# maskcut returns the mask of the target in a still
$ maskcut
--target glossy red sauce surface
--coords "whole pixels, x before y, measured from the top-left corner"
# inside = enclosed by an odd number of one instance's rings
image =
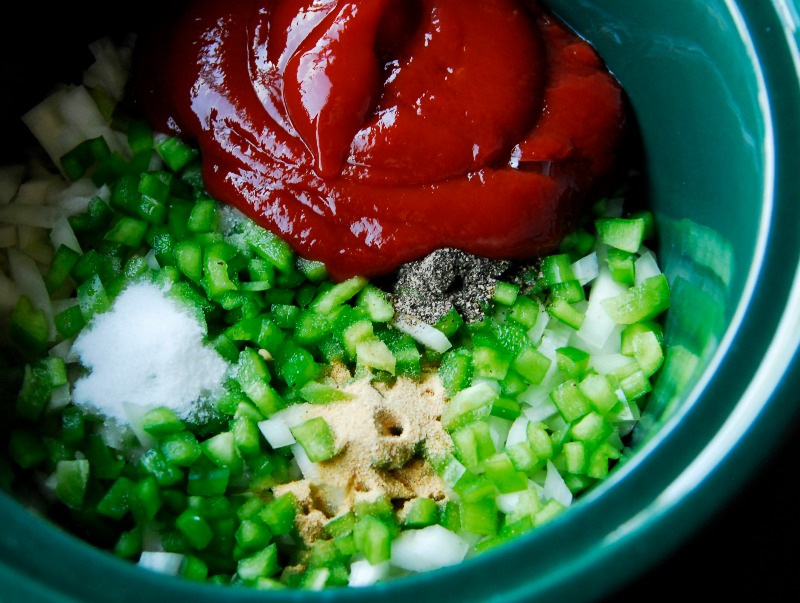
[[[202,0],[188,3],[175,22],[166,22],[164,32],[141,39],[139,97],[153,125],[200,145],[205,182],[211,195],[236,207],[289,242],[303,257],[325,261],[333,278],[383,275],[440,247],[453,247],[491,258],[525,258],[551,251],[575,223],[594,184],[614,168],[625,123],[624,95],[593,49],[532,0]]]

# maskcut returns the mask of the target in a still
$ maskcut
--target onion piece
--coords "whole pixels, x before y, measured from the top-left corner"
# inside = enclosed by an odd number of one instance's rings
[[[588,255],[578,260],[572,264],[572,267],[575,278],[579,281],[581,285],[586,285],[595,279],[599,273],[599,266],[597,252],[593,252]]]
[[[431,325],[403,316],[397,316],[393,322],[392,325],[399,330],[409,335],[422,344],[436,352],[443,353],[453,346],[446,335]]]
[[[0,167],[0,204],[7,204],[13,199],[23,181],[25,170],[24,165],[18,164]]]
[[[353,587],[360,587],[369,586],[387,577],[391,568],[389,560],[376,565],[372,565],[365,559],[359,559],[351,563],[348,586]]]
[[[402,531],[392,543],[391,552],[391,562],[395,567],[416,572],[428,571],[460,563],[465,557],[469,549],[469,543],[461,537],[438,524],[434,524],[421,529]]]
[[[560,474],[552,462],[548,459],[547,464],[547,469],[543,493],[545,498],[555,500],[566,507],[570,506],[572,502],[573,496],[571,492]]]
[[[183,554],[171,552],[159,551],[143,551],[137,564],[141,567],[167,575],[177,576],[180,570],[185,557]]]
[[[272,448],[280,448],[294,444],[296,441],[290,429],[285,420],[275,417],[258,422],[259,429]]]
[[[34,260],[24,253],[11,247],[8,251],[9,266],[12,280],[16,283],[20,293],[27,296],[35,307],[43,311],[47,319],[51,338],[55,336],[54,318],[52,304],[41,273]]]

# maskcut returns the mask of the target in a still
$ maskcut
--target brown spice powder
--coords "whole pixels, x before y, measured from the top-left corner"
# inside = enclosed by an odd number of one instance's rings
[[[398,504],[415,497],[426,496],[438,501],[447,500],[446,487],[427,459],[439,458],[452,450],[452,441],[440,423],[445,403],[445,392],[439,377],[434,373],[424,375],[419,382],[401,376],[391,385],[383,383],[372,384],[369,378],[353,379],[345,366],[339,365],[332,371],[331,378],[343,391],[352,395],[350,399],[307,408],[303,418],[323,417],[333,430],[338,454],[330,460],[318,464],[319,477],[277,486],[273,489],[276,495],[292,490],[301,506],[297,529],[308,544],[320,535],[324,524],[332,517],[348,512],[359,500],[373,500],[384,494]]]

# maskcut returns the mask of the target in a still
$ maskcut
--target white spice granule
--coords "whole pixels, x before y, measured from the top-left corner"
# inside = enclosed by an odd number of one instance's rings
[[[97,316],[75,341],[73,350],[89,373],[76,381],[73,392],[74,403],[104,417],[125,424],[130,420],[125,408],[130,405],[146,408],[164,406],[173,410],[183,420],[194,419],[207,400],[220,390],[229,366],[217,352],[204,343],[205,327],[186,309],[170,298],[156,285],[149,283],[133,284],[119,294],[109,311]]]

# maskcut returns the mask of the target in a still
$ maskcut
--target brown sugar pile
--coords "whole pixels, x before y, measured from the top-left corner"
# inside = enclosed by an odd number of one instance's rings
[[[298,517],[298,529],[307,543],[319,536],[325,523],[335,516],[346,513],[360,500],[373,500],[384,494],[397,504],[416,497],[428,497],[441,502],[447,498],[446,487],[426,458],[439,458],[452,450],[452,441],[440,423],[445,403],[445,391],[437,374],[425,375],[419,382],[400,377],[391,385],[381,383],[371,384],[369,378],[353,380],[345,367],[335,367],[332,378],[351,398],[325,405],[311,405],[302,416],[303,420],[318,417],[324,418],[334,432],[338,454],[329,460],[317,464],[318,476],[277,486],[273,490],[277,496],[290,490],[301,504],[302,512]]]

